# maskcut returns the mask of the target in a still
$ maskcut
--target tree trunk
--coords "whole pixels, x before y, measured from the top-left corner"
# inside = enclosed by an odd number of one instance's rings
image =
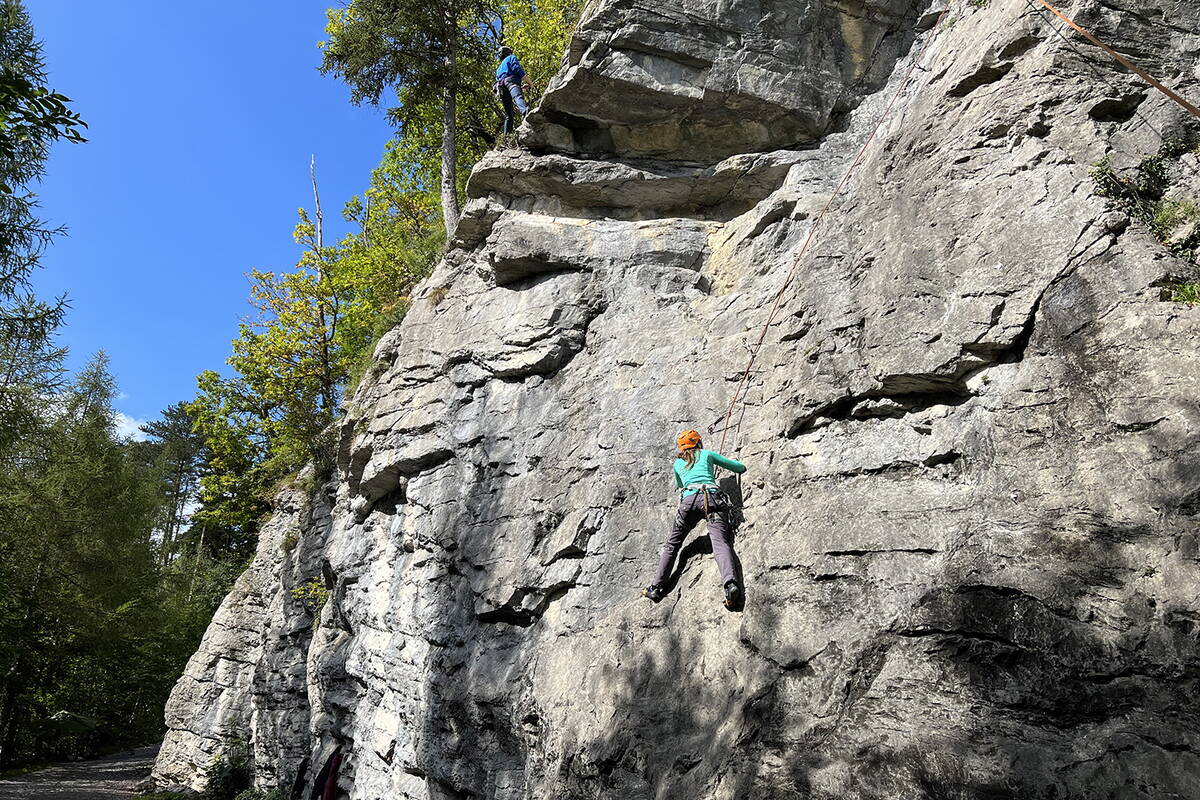
[[[3,702],[0,706],[0,769],[6,769],[12,767],[15,755],[13,745],[15,738],[14,724],[15,720],[15,692],[13,686],[14,679],[10,676],[5,683]]]
[[[456,94],[454,85],[451,81],[444,89],[443,104],[442,154],[441,177],[441,195],[445,227],[448,239],[453,236],[460,214],[457,192],[456,178],[457,173],[456,136],[457,131],[456,114]]]

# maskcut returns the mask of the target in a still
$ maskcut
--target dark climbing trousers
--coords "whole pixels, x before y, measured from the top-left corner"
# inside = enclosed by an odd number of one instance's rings
[[[705,492],[701,491],[681,499],[673,527],[661,552],[658,573],[654,583],[664,584],[673,570],[678,553],[689,530],[705,517]],[[713,551],[723,583],[736,579],[731,529],[728,519],[728,507],[722,493],[709,491],[707,528]]]
[[[516,111],[523,117],[527,112],[527,104],[524,98],[520,84],[507,78],[500,82],[498,89],[504,112],[503,133],[512,133],[515,127],[514,120]]]

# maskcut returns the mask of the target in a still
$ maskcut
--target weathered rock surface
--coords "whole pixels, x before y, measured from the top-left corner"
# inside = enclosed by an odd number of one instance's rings
[[[312,787],[337,751],[340,785],[348,798],[1187,798],[1200,796],[1200,311],[1163,300],[1162,283],[1194,269],[1095,192],[1088,170],[1107,155],[1118,171],[1156,155],[1164,138],[1195,135],[1195,121],[1021,0],[955,3],[937,29],[934,7],[902,0],[792,3],[602,0],[589,8],[561,72],[521,132],[522,149],[494,153],[476,168],[459,237],[399,327],[384,337],[342,429],[337,481],[309,503],[288,492],[251,568],[226,602],[171,700],[159,779],[198,786],[203,764],[237,735],[251,739],[262,785]],[[655,607],[639,597],[674,509],[669,463],[677,430],[697,426],[715,447],[734,386],[811,224],[893,95],[905,88],[787,288],[724,448],[750,465],[742,480],[723,479],[741,506],[737,547],[748,587],[744,611],[726,612],[702,537],[689,547],[667,600]],[[1083,23],[1187,94],[1200,97],[1200,7],[1180,0],[1078,0],[1070,9]],[[290,590],[319,577],[331,595],[314,620]],[[1195,200],[1188,156],[1171,165],[1173,200]],[[911,62],[925,36],[936,37],[908,85]]]

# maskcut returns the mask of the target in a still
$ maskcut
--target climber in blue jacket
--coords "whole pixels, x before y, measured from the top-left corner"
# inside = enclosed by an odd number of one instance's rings
[[[503,133],[512,133],[514,129],[514,107],[523,116],[527,113],[528,107],[522,92],[522,85],[527,90],[531,88],[529,83],[524,80],[526,74],[510,47],[502,46],[499,51],[500,62],[496,72],[495,92],[502,104],[504,111]]]

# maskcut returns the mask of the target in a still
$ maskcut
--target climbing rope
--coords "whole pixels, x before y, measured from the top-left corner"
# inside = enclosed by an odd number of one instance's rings
[[[948,5],[942,12],[900,85],[828,200],[815,218],[804,242],[774,299],[771,311],[756,342],[750,351],[750,356],[725,414],[720,449],[724,450],[733,413],[739,402],[744,406],[735,431],[739,431],[745,411],[745,400],[748,395],[751,372],[771,326],[782,304],[782,299],[805,255],[815,240],[817,231],[826,215],[848,184],[854,173],[861,164],[869,147],[884,123],[890,115],[898,99],[907,89],[912,77],[920,66],[929,47],[950,10]],[[1035,0],[1068,25],[1149,84],[1196,117],[1200,119],[1200,108],[1166,86],[1106,44],[1046,0]]]
[[[1123,56],[1066,15],[1047,0],[1036,0],[1064,22],[1140,77],[1140,78],[1178,104],[1193,115],[1200,119],[1200,108],[1190,102],[1173,90],[1163,84],[1148,73]]]
[[[774,300],[771,311],[757,341],[751,350],[748,362],[726,412],[722,432],[720,450],[724,449],[733,412],[739,402],[744,402],[749,390],[749,377],[772,323],[781,306],[784,295],[805,255],[815,240],[817,231],[828,212],[849,183],[855,171],[861,164],[869,148],[883,124],[887,120],[900,96],[904,93],[922,61],[940,26],[949,13],[950,8],[948,4],[941,13],[897,90],[892,96],[888,104],[827,201],[814,219],[806,238]],[[740,430],[741,417],[737,426]]]

